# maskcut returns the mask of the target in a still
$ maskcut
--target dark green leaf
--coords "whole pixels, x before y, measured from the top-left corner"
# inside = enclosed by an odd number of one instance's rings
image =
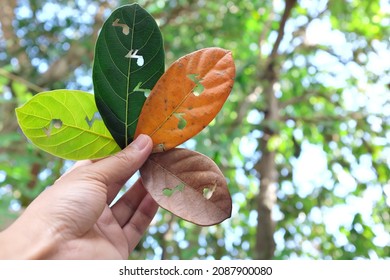
[[[96,104],[105,123],[113,137],[120,147],[124,148],[132,141],[139,115],[146,97],[145,93],[152,89],[164,71],[164,52],[162,35],[153,17],[137,4],[123,6],[114,11],[104,24],[96,43],[95,58],[93,69],[93,78]]]

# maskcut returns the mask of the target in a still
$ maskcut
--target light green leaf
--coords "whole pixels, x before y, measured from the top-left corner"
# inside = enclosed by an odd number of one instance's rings
[[[94,159],[104,157],[114,153],[120,150],[119,146],[115,142],[101,119],[95,104],[93,95],[85,92],[74,90],[55,90],[37,94],[21,107],[16,109],[17,118],[23,132],[30,141],[43,150],[56,156],[66,159],[76,160],[87,159]]]

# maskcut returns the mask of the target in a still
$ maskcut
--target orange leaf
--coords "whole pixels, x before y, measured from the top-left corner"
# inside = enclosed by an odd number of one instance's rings
[[[135,137],[141,134],[147,134],[153,139],[154,147],[154,152],[161,152],[173,148],[189,139],[198,133],[210,123],[219,112],[227,98],[233,86],[235,74],[235,67],[231,52],[220,48],[205,48],[187,55],[179,59],[174,63],[170,67],[155,85],[143,107],[138,122]]]

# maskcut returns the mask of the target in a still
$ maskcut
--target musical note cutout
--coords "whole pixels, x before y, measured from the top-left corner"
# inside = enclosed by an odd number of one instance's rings
[[[187,123],[187,122],[184,118],[185,113],[175,113],[173,114],[178,120],[178,129],[182,130],[186,127]]]
[[[215,181],[214,185],[213,185],[209,187],[205,187],[203,190],[203,194],[204,198],[206,198],[208,200],[211,198],[217,187],[217,183]]]
[[[137,55],[138,51],[139,50],[133,50],[133,49],[129,51],[129,53],[124,57],[129,58],[135,58],[138,60],[136,61],[138,66],[143,66],[144,64],[144,59],[142,55]]]
[[[62,126],[62,121],[59,119],[52,119],[48,127],[44,127],[42,128],[47,137],[50,137],[51,135],[52,130],[53,128],[60,129]]]
[[[193,90],[193,94],[196,96],[198,96],[204,91],[204,87],[200,82],[203,80],[198,78],[200,76],[197,74],[190,74],[186,76],[195,83],[195,86]]]
[[[133,92],[139,91],[144,93],[144,96],[147,98],[149,95],[151,91],[150,89],[145,89],[141,88],[142,82],[139,82],[135,88],[134,88]]]
[[[130,29],[128,25],[120,23],[119,22],[120,19],[118,17],[112,24],[112,26],[117,27],[122,27],[122,31],[124,35],[128,35],[130,31]]]
[[[200,82],[203,80],[198,78],[199,76],[199,74],[188,74],[187,77],[196,84],[192,92],[195,96],[199,96],[204,90],[204,87]]]
[[[174,193],[183,191],[185,187],[185,184],[183,183],[181,183],[175,187],[171,189],[172,188],[164,188],[162,192],[164,196],[169,197],[173,195]]]
[[[97,120],[102,120],[102,118],[100,114],[98,113],[100,112],[95,112],[91,119],[89,119],[87,115],[85,118],[85,119],[90,129],[91,128],[92,128],[93,123]]]

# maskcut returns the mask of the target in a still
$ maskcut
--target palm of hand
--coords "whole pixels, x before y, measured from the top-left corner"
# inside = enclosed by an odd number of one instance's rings
[[[143,187],[140,179],[113,205],[108,207],[125,182],[121,179],[117,182],[109,184],[104,183],[106,179],[92,170],[93,162],[85,161],[76,164],[70,171],[58,180],[54,186],[46,190],[36,202],[38,206],[42,205],[38,200],[50,199],[50,203],[43,204],[48,209],[35,209],[40,213],[48,213],[43,217],[60,238],[60,245],[65,248],[58,251],[68,252],[70,256],[65,256],[61,252],[61,257],[66,259],[76,256],[80,259],[88,258],[105,259],[127,259],[130,253],[138,243],[144,231],[152,219],[158,207],[157,205]],[[70,185],[69,182],[78,182]]]

